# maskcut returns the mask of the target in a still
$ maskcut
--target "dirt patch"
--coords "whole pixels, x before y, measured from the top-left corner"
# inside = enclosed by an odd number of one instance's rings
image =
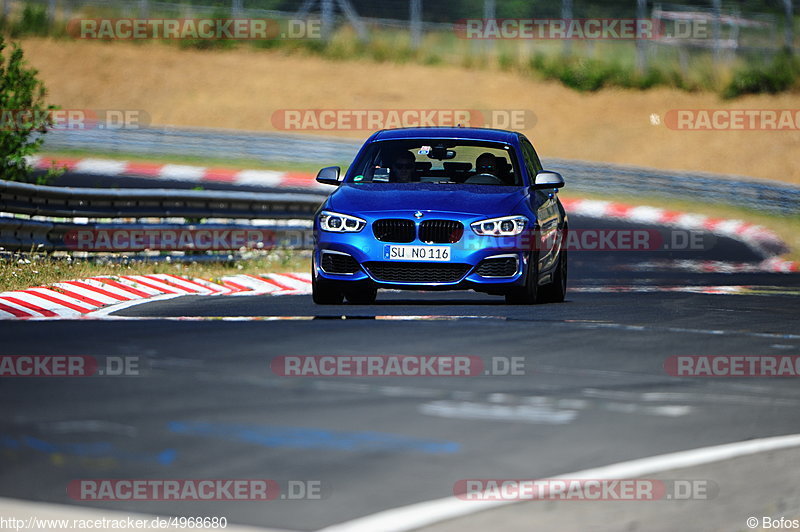
[[[275,51],[243,49],[224,51],[193,51],[160,44],[101,43],[27,39],[22,43],[31,64],[39,69],[50,92],[50,101],[66,108],[141,109],[149,113],[154,124],[214,127],[265,131],[274,130],[270,118],[276,110],[312,108],[376,109],[531,109],[537,117],[535,125],[526,131],[542,156],[630,164],[669,169],[729,173],[800,183],[800,167],[797,163],[800,131],[676,131],[652,122],[652,114],[663,118],[670,109],[800,109],[800,94],[746,97],[728,103],[711,93],[692,94],[670,89],[654,89],[649,91],[605,90],[591,94],[576,93],[555,82],[537,81],[511,73],[470,70],[457,67],[381,64],[364,61],[333,61]],[[364,139],[370,131],[336,132],[337,136]]]

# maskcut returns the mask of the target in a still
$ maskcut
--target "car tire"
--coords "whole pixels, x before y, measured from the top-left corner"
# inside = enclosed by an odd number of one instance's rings
[[[516,287],[505,294],[505,298],[506,304],[525,304],[530,305],[539,303],[538,270],[538,257],[532,254],[529,259],[530,263],[527,273],[524,285],[520,287]]]
[[[343,303],[343,293],[335,284],[317,279],[316,275],[312,271],[312,298],[315,303],[321,305],[337,305]]]
[[[377,294],[377,288],[373,285],[364,286],[345,290],[344,295],[347,300],[350,304],[354,304],[369,305],[375,302]]]
[[[559,254],[559,258],[553,274],[552,282],[539,288],[539,293],[541,301],[545,303],[559,303],[565,300],[567,287],[568,265],[568,261],[567,250],[562,248]]]

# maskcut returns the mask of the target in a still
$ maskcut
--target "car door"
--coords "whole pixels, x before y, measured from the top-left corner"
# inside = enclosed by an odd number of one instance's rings
[[[559,211],[554,190],[534,190],[532,194],[532,204],[537,216],[540,232],[537,243],[539,251],[539,271],[547,271],[551,269],[557,257],[561,242]],[[521,147],[525,164],[532,182],[538,172],[542,170],[542,166],[532,145],[525,136],[520,136]]]

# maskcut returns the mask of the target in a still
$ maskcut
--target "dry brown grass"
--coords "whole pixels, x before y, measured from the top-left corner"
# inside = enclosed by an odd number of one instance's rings
[[[75,42],[30,38],[22,43],[30,62],[39,69],[49,89],[51,102],[66,108],[119,108],[147,110],[155,124],[215,127],[271,131],[270,115],[278,109],[335,108],[357,109],[378,108],[532,109],[539,120],[527,132],[543,156],[623,163],[669,169],[731,173],[800,183],[800,131],[760,131],[684,132],[651,125],[650,114],[664,115],[669,109],[702,108],[745,108],[800,109],[800,97],[797,93],[774,96],[752,96],[725,103],[712,93],[693,94],[669,89],[641,91],[611,89],[589,94],[577,93],[554,82],[535,81],[512,73],[483,71],[447,66],[431,67],[412,64],[397,65],[358,61],[331,61],[315,57],[244,48],[227,51],[184,50],[160,44]],[[340,132],[341,137],[366,138],[368,131]]]

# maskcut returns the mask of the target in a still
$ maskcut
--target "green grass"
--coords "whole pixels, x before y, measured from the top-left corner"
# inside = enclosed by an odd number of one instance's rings
[[[183,262],[146,261],[140,260],[112,261],[107,258],[96,258],[86,259],[60,254],[38,253],[18,253],[0,256],[0,291],[18,290],[67,280],[101,276],[140,275],[163,273],[195,277],[214,280],[228,275],[294,272],[310,272],[310,261],[304,253],[288,251],[250,252],[250,258],[220,262]]]
[[[723,89],[722,96],[729,99],[743,95],[764,93],[775,94],[787,91],[797,86],[800,75],[800,58],[785,51],[776,56],[770,63],[763,65],[747,65],[734,72],[732,79]]]

